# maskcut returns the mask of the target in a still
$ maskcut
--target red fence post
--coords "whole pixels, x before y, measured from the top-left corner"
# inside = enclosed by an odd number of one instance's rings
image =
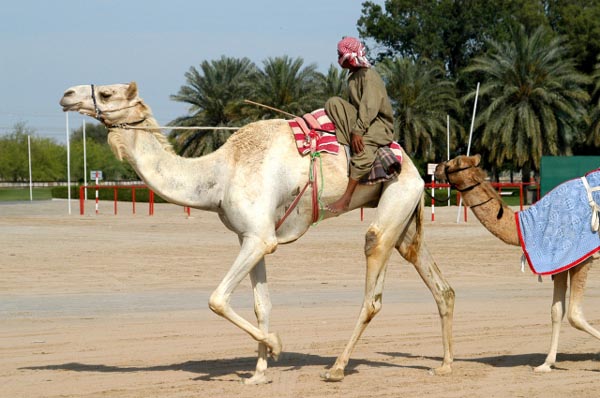
[[[134,216],[136,213],[136,187],[134,186],[132,186],[132,209]]]
[[[150,188],[149,191],[149,215],[151,215],[151,217],[154,213],[154,193]]]
[[[117,191],[117,186],[115,186],[114,189],[114,215],[117,215],[117,200],[118,196]]]
[[[84,192],[85,186],[80,186],[79,193],[80,211],[80,215],[84,215]]]

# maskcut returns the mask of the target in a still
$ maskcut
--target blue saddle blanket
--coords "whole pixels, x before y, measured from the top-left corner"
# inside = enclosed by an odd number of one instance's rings
[[[550,275],[564,271],[579,264],[600,250],[600,234],[592,230],[591,224],[592,216],[592,209],[588,201],[587,191],[582,180],[578,178],[566,182],[559,185],[528,209],[516,213],[516,222],[521,246],[530,268],[535,274],[544,275]],[[591,188],[600,186],[600,168],[589,173],[585,176]],[[600,204],[600,190],[592,193],[595,202]]]

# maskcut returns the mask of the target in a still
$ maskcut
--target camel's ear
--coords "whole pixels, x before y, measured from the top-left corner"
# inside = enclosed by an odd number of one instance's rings
[[[128,87],[126,92],[126,96],[128,100],[132,100],[133,99],[138,95],[138,90],[136,82],[131,82]]]
[[[476,167],[480,164],[481,158],[482,157],[479,154],[471,156],[462,155],[457,157],[456,159],[458,164],[458,168],[461,168]]]

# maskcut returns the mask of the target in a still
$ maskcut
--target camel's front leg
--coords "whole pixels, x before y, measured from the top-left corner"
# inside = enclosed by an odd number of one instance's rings
[[[381,241],[381,235],[372,226],[367,233],[365,251],[367,258],[367,264],[364,299],[363,304],[356,324],[352,335],[343,352],[337,359],[330,371],[321,375],[324,380],[329,381],[341,381],[344,377],[344,370],[349,360],[349,358],[357,342],[369,323],[381,309],[382,305],[382,296],[387,265],[391,250],[392,245],[384,245]]]
[[[251,237],[244,237],[240,252],[233,265],[217,288],[212,294],[209,300],[209,306],[214,312],[230,321],[248,333],[257,341],[264,344],[274,358],[277,358],[283,348],[279,337],[276,333],[269,333],[256,327],[236,313],[230,306],[230,299],[233,292],[243,279],[262,260],[265,255],[274,251],[276,247],[275,239],[270,245],[264,240],[253,236]],[[261,278],[261,267],[264,272],[264,263],[254,275],[258,282]],[[259,360],[259,366],[266,369],[266,361]],[[258,289],[263,295],[264,293],[264,286]],[[260,300],[264,304],[264,295]]]
[[[550,349],[547,355],[545,362],[534,369],[535,372],[550,372],[556,360],[561,323],[564,316],[565,301],[566,295],[568,272],[564,272],[554,275],[553,301],[551,309],[552,329],[552,333]]]

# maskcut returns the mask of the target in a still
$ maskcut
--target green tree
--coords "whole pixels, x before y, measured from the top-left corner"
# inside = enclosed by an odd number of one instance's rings
[[[97,123],[85,123],[86,131],[86,139],[94,141],[100,144],[107,144],[108,130],[103,124]],[[83,139],[83,126],[73,131],[70,136],[71,142],[74,142]]]
[[[548,19],[554,31],[565,36],[571,49],[570,54],[574,57],[579,69],[586,73],[592,73],[596,62],[596,57],[600,50],[600,0],[547,0]]]
[[[29,168],[28,137],[30,137],[30,141],[32,172],[32,179],[35,181],[62,181],[66,180],[66,152],[64,147],[59,145],[51,139],[37,137],[34,131],[21,122],[15,125],[12,133],[0,137],[0,180],[17,182],[29,180]]]
[[[238,59],[224,56],[217,60],[203,61],[200,65],[200,71],[193,66],[185,75],[187,84],[181,87],[176,95],[171,95],[172,100],[189,104],[190,114],[173,120],[169,125],[182,127],[195,126],[238,126],[248,119],[241,105],[244,99],[250,96],[252,84],[256,79],[257,71],[256,66],[247,58]],[[175,144],[175,149],[184,156],[199,156],[213,151],[225,142],[232,132],[228,130],[172,130],[170,137]]]
[[[28,179],[28,160],[27,135],[34,133],[26,128],[24,124],[18,124],[14,126],[14,132],[4,136],[0,137],[0,180],[9,181],[23,181]]]
[[[447,114],[456,115],[460,113],[460,103],[457,99],[454,83],[445,76],[443,68],[437,64],[424,60],[416,62],[408,58],[398,58],[392,60],[387,59],[377,65],[377,69],[381,72],[394,108],[396,135],[407,152],[419,159],[426,161],[432,161],[445,158],[447,146]],[[453,135],[451,142],[456,142],[457,132],[462,135],[463,131],[461,126],[452,117],[451,128]]]
[[[89,173],[93,170],[102,170],[104,180],[118,181],[125,180],[138,180],[139,178],[129,163],[119,161],[114,155],[107,142],[108,130],[103,124],[96,124],[86,123],[86,137],[85,148],[87,168],[87,179],[89,180]],[[84,182],[83,128],[81,127],[71,133],[70,153],[71,155],[71,179],[75,181]]]
[[[385,4],[385,10],[379,5],[369,1],[363,3],[362,15],[358,21],[358,29],[362,38],[373,40],[380,51],[379,59],[398,55],[415,59],[422,57],[441,62],[446,67],[449,74],[456,77],[461,69],[466,66],[471,58],[482,53],[485,49],[486,39],[502,40],[507,37],[508,28],[514,24],[521,23],[527,26],[534,27],[548,24],[544,11],[544,0],[428,0],[424,1],[402,0],[387,0]]]
[[[587,138],[585,144],[588,147],[592,146],[591,150],[596,152],[596,148],[600,147],[600,56],[598,56],[594,70],[591,76],[593,84],[592,97],[589,108],[589,112],[590,126],[587,134]],[[587,150],[582,152],[588,152]]]
[[[31,142],[32,179],[35,181],[67,181],[66,148],[62,145],[57,144],[54,140],[47,138],[41,138],[33,136]]]
[[[323,82],[323,76],[317,70],[316,63],[305,66],[302,58],[293,59],[287,56],[271,57],[263,62],[263,68],[260,72],[253,93],[255,101],[295,115],[301,115],[323,106],[322,98],[319,92],[319,82]],[[258,107],[253,107],[253,113],[256,118],[264,119],[284,117],[281,113]]]
[[[476,118],[475,127],[480,135],[479,149],[487,153],[487,158],[492,165],[499,168],[506,162],[514,162],[517,167],[524,167],[524,180],[528,180],[529,170],[539,170],[541,155],[570,155],[573,143],[577,140],[580,124],[585,118],[585,104],[590,99],[584,87],[590,79],[576,70],[562,39],[542,26],[529,36],[523,27],[514,30],[512,40],[508,42],[490,42],[491,52],[475,59],[465,72],[481,74],[484,80],[481,87],[480,96],[483,104],[481,113]],[[472,100],[476,92],[471,92],[464,100]]]
[[[328,99],[334,96],[342,97],[347,99],[348,95],[348,85],[347,81],[348,75],[347,70],[332,64],[329,68],[326,75],[322,75],[322,81],[320,82],[318,91],[320,99],[322,103],[321,108]]]

